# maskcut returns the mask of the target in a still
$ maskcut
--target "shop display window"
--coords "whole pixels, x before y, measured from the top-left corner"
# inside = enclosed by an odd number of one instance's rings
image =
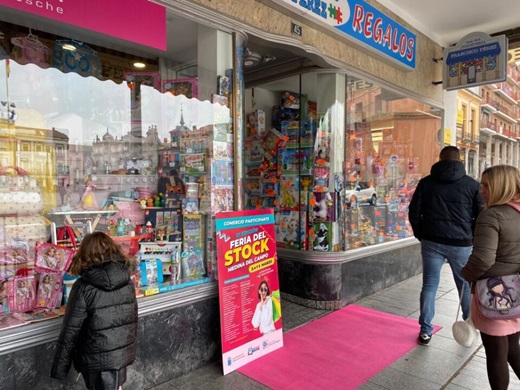
[[[379,244],[412,236],[412,231],[408,219],[408,206],[418,181],[429,173],[431,165],[436,162],[440,147],[438,140],[441,123],[441,111],[435,108],[363,80],[344,75],[309,73],[246,89],[246,119],[244,169],[244,201],[247,208],[254,209],[269,207],[275,210],[276,235],[278,247],[310,251],[335,252]]]
[[[38,305],[38,296],[42,295],[43,274],[35,262],[36,249],[40,243],[56,244],[74,252],[87,232],[104,231],[120,244],[135,264],[133,277],[139,296],[149,296],[216,279],[214,213],[234,209],[234,140],[232,135],[233,79],[233,36],[170,14],[168,28],[169,49],[158,55],[156,49],[137,47],[114,38],[107,44],[98,41],[80,28],[74,29],[74,38],[59,35],[51,23],[42,22],[40,31],[33,30],[21,19],[19,25],[0,20],[0,44],[6,54],[0,57],[0,311],[0,329],[16,326],[63,314],[63,305],[73,280],[68,274],[44,278],[54,281],[52,298]],[[21,290],[27,298],[15,305],[13,297],[21,296]],[[189,31],[190,39],[178,39]],[[135,68],[134,63],[141,63],[145,68]]]

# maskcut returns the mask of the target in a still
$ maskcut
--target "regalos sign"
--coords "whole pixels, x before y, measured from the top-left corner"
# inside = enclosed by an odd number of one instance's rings
[[[409,71],[415,69],[416,49],[416,35],[393,20],[363,0],[277,0],[280,4],[305,17],[335,30],[351,40],[362,45],[372,51],[385,56],[393,62],[406,67]]]
[[[123,0],[94,1],[89,0],[0,0],[0,13],[3,7],[7,7],[46,18],[98,32],[132,42],[166,51],[166,12],[164,7],[153,3],[148,0],[135,0],[131,1]]]

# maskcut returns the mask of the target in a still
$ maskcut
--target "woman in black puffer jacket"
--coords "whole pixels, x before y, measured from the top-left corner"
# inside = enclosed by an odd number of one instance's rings
[[[58,341],[50,377],[61,379],[66,378],[72,362],[77,371],[81,373],[88,389],[115,390],[126,381],[126,367],[134,362],[136,355],[137,325],[137,304],[134,286],[130,278],[130,270],[125,256],[118,245],[103,232],[94,232],[84,238],[77,253],[74,258],[69,273],[81,276],[74,284],[71,290],[61,331]]]

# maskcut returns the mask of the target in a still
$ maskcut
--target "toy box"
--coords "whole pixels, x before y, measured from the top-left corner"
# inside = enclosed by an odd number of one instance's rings
[[[226,160],[214,160],[211,165],[212,165],[212,172],[211,179],[212,185],[223,186],[232,186],[234,179],[234,165],[232,161]]]
[[[205,275],[206,271],[204,266],[203,251],[200,249],[189,250],[181,253],[181,258],[183,270],[183,277],[188,279],[192,279],[199,278]]]
[[[333,249],[332,234],[333,236],[332,226],[332,222],[320,222],[316,223],[313,223],[313,234],[314,232],[313,249],[315,251],[332,251]]]
[[[283,210],[275,213],[275,229],[277,246],[296,249],[304,249],[306,242],[307,213],[304,212]]]
[[[311,215],[311,222],[331,222],[335,221],[335,193],[323,192],[315,192],[311,196],[310,204],[312,208]]]
[[[289,148],[298,147],[300,140],[300,133],[299,122],[295,121],[281,121],[281,133],[288,138],[285,147]]]
[[[213,187],[211,190],[211,212],[225,211],[229,211],[233,210],[233,203],[234,197],[232,188],[217,188]]]
[[[61,272],[67,271],[74,255],[74,251],[68,248],[48,243],[42,243],[37,246],[37,250],[35,264],[35,268],[40,269]]]
[[[279,187],[280,191],[279,204],[281,209],[290,210],[297,210],[299,205],[299,181],[297,175],[283,175],[281,178]]]
[[[205,154],[201,153],[195,153],[191,154],[183,154],[181,158],[181,172],[189,174],[194,173],[201,173],[205,171]]]
[[[36,301],[36,307],[48,308],[52,309],[57,307],[61,303],[62,293],[62,274],[55,272],[44,272],[46,271],[40,273],[39,277],[39,281],[37,290]]]
[[[16,276],[8,281],[8,305],[11,312],[23,312],[31,310],[35,307],[36,291],[36,280],[34,275],[29,276]]]
[[[165,231],[166,239],[162,239],[159,241],[182,242],[182,217],[180,209],[172,208],[159,208],[157,209],[147,209],[145,212],[145,222],[149,222],[157,229],[159,227],[164,227]]]
[[[185,214],[195,214],[199,212],[199,199],[196,197],[188,197],[183,199],[182,213]]]
[[[246,119],[247,117],[246,128],[246,138],[261,138],[266,134],[265,112],[261,110],[255,110],[255,111],[247,114]]]
[[[164,244],[156,243],[140,243],[140,247],[139,258],[141,262],[148,260],[156,259],[161,261],[162,269],[162,275],[170,275],[173,280],[180,278],[180,265],[181,243],[168,243]]]
[[[283,107],[288,108],[295,109],[299,109],[300,107],[300,95],[295,93],[289,92],[282,92],[281,97],[281,103]]]
[[[152,258],[154,259],[148,259],[141,262],[141,276],[142,280],[141,285],[146,286],[163,282],[163,268],[162,261],[158,259]]]
[[[300,147],[313,147],[317,129],[315,120],[306,120],[301,122],[300,137]]]
[[[183,251],[191,251],[197,249],[203,249],[204,245],[204,232],[205,232],[203,215],[189,214],[185,214],[183,217]]]

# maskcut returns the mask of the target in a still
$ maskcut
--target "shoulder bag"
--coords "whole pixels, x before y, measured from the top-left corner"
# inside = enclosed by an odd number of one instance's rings
[[[466,320],[458,320],[462,302],[464,290],[464,286],[463,286],[460,297],[459,304],[457,311],[456,320],[452,326],[452,333],[455,340],[459,345],[469,348],[473,346],[477,339],[477,331],[472,321],[471,316]]]
[[[520,275],[516,274],[497,277],[493,277],[477,280],[475,292],[478,298],[478,306],[482,314],[486,317],[492,319],[505,319],[520,318]]]

